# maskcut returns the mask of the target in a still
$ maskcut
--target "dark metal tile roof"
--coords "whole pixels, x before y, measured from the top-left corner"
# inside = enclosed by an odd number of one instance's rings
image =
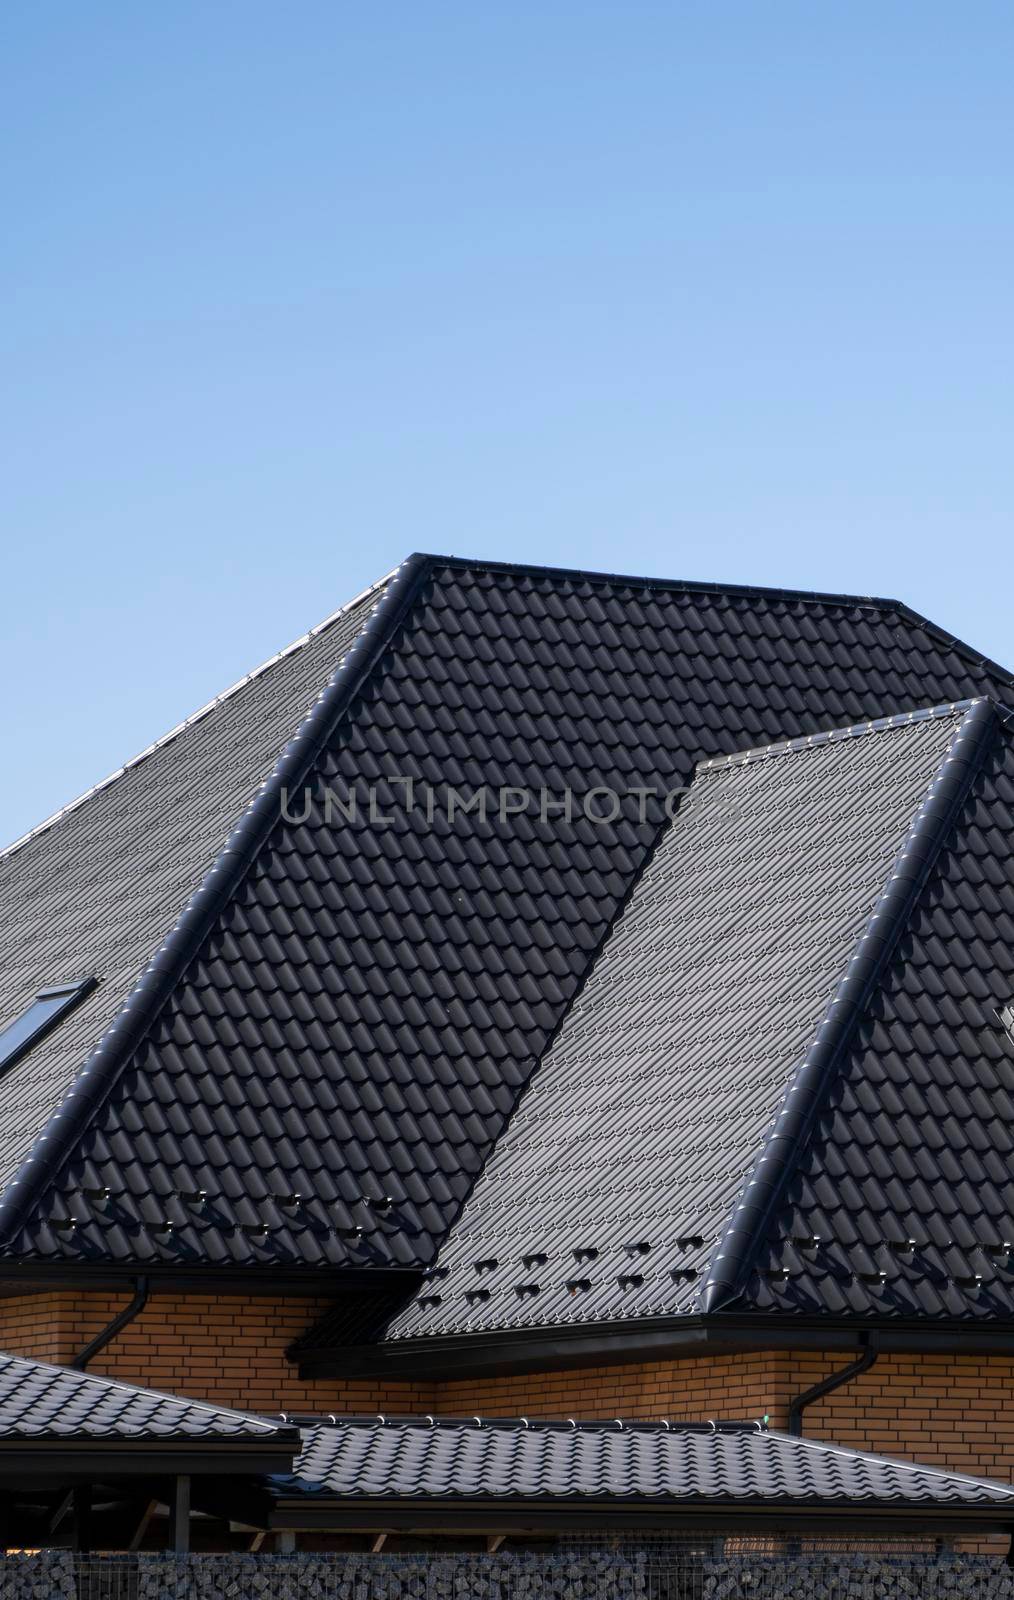
[[[667,833],[440,1254],[437,1272],[389,1328],[389,1338],[675,1315],[699,1309],[715,1255],[797,1068],[843,1008],[839,988],[866,928],[883,925],[883,894],[900,860],[909,861],[912,824],[979,713],[963,705],[702,766],[677,821]],[[936,1210],[954,1210],[954,1188],[940,1184]],[[849,1213],[851,1197],[831,1184],[839,1210]],[[318,1345],[334,1335],[328,1326],[312,1335]]]
[[[681,1503],[768,1503],[782,1506],[828,1504],[961,1507],[1014,1505],[1014,1489],[990,1482],[768,1431],[758,1424],[704,1426],[641,1424],[508,1422],[350,1419],[310,1430],[293,1473],[272,1479],[275,1493],[337,1496],[349,1500],[525,1500],[663,1501],[675,1511]]]
[[[892,1317],[912,1315],[983,1320],[1014,1316],[1014,1044],[998,1013],[1014,996],[1014,735],[998,723],[972,787],[831,1090],[747,1286],[743,1303],[781,1313],[817,1311]]]
[[[318,798],[305,821],[255,831],[278,796],[269,788],[239,833],[258,841],[247,868],[242,849],[215,869],[215,882],[237,883],[221,907],[212,883],[179,924],[202,930],[191,948],[177,931],[144,983],[159,999],[151,1024],[140,1001],[118,1026],[131,1050],[107,1042],[2,1205],[11,1254],[48,1259],[257,1266],[418,1265],[431,1260],[652,849],[664,819],[660,795],[642,802],[636,788],[685,783],[698,758],[935,701],[997,690],[995,670],[895,604],[516,570],[427,558],[414,565],[397,604],[357,647],[369,670],[349,669],[302,740],[314,788],[381,783],[390,825],[328,823]],[[605,825],[532,813],[505,818],[406,809],[397,777],[436,789],[517,786],[534,793],[607,787],[625,795],[619,818]],[[182,950],[188,959],[166,1001],[158,986]],[[115,815],[102,831],[103,848],[114,853]],[[98,914],[114,916],[104,888]]]
[[[40,988],[91,973],[102,979],[97,989],[52,1033],[0,1079],[0,1184],[6,1183],[172,924],[368,614],[378,597],[372,592],[243,681],[72,806],[0,855],[0,1025],[20,1015]]]
[[[293,1430],[266,1419],[142,1388],[87,1373],[0,1353],[0,1440],[105,1440],[261,1440],[281,1448]]]

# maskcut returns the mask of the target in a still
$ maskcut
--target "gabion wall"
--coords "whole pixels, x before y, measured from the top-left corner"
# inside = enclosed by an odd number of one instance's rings
[[[701,1562],[701,1587],[693,1592],[705,1600],[882,1600],[947,1600],[1011,1600],[1014,1595],[1014,1570],[988,1557],[939,1557],[906,1555],[890,1558],[854,1553],[827,1553],[794,1557],[760,1556],[733,1556]]]
[[[509,1554],[490,1556],[252,1555],[192,1556],[179,1561],[163,1556],[77,1558],[60,1553],[0,1558],[0,1600],[1014,1600],[1014,1571],[990,1558],[905,1555],[890,1558],[854,1553],[828,1553],[790,1557],[766,1556],[692,1557],[674,1552],[669,1560],[642,1560],[605,1553],[580,1557]]]

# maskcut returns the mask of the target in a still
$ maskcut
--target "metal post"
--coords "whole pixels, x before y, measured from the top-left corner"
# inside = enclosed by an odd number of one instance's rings
[[[76,1552],[89,1554],[91,1547],[91,1513],[92,1501],[90,1484],[76,1485],[73,1491],[73,1547]]]
[[[191,1486],[190,1476],[186,1474],[178,1474],[173,1481],[173,1496],[170,1508],[170,1532],[171,1548],[176,1555],[185,1555],[189,1553],[190,1494]]]

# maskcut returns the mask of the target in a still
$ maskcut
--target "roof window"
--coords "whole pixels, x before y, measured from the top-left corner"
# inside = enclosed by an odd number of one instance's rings
[[[7,1070],[60,1021],[95,985],[97,980],[91,977],[42,989],[23,1013],[0,1031],[0,1072]]]

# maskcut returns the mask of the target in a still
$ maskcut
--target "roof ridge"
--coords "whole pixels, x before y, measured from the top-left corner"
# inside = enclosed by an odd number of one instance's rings
[[[578,578],[587,582],[611,583],[689,593],[773,598],[825,606],[836,605],[895,612],[976,663],[979,667],[1014,684],[1014,673],[901,601],[893,598],[711,581],[671,579],[524,563],[514,563],[432,554],[412,554],[400,565],[419,559],[435,565],[484,571],[522,574],[546,578]],[[121,765],[6,845],[0,846],[0,861],[5,860],[160,750],[283,659],[303,648],[373,593],[384,589],[400,568],[396,567],[219,693]]]
[[[349,600],[292,642],[276,652],[201,706],[120,766],[9,843],[0,848],[1,862],[38,836],[48,831],[68,814],[73,812],[169,744],[280,662],[301,649],[339,621],[372,594],[385,588],[395,574],[393,570]]]
[[[559,567],[527,562],[508,562],[428,553],[426,558],[436,566],[529,576],[548,579],[575,578],[592,583],[607,583],[693,593],[745,597],[767,597],[826,605],[836,604],[882,610],[898,610],[903,603],[890,597],[848,594],[704,580],[689,580],[579,568]],[[917,613],[911,612],[911,618],[920,620]]]
[[[812,734],[707,759],[696,764],[694,771],[695,780],[705,774],[709,775],[804,751],[830,743],[844,742],[881,732],[893,731],[920,723],[966,714],[972,707],[985,702],[1001,710],[1000,704],[987,695],[941,704],[853,724],[837,727]]]
[[[884,970],[981,763],[987,741],[999,722],[994,701],[984,698],[973,701],[962,718],[899,851],[893,871],[875,905],[846,970],[826,1010],[810,1048],[792,1076],[712,1257],[699,1297],[699,1309],[704,1315],[716,1313],[735,1297],[813,1121],[829,1078]]]
[[[281,1413],[288,1423],[295,1421],[301,1426],[324,1429],[359,1428],[416,1428],[427,1431],[463,1427],[504,1431],[510,1429],[557,1431],[563,1432],[602,1431],[618,1435],[623,1432],[692,1433],[707,1435],[718,1433],[759,1435],[768,1433],[766,1425],[757,1419],[692,1422],[665,1418],[597,1419],[553,1418],[530,1418],[523,1416],[435,1415],[431,1414],[398,1416],[370,1413],[303,1417],[300,1413]]]
[[[6,1244],[27,1209],[34,1185],[56,1169],[81,1126],[113,1084],[123,1065],[168,996],[223,905],[236,887],[279,816],[279,798],[286,788],[298,787],[320,747],[375,664],[430,568],[428,557],[411,555],[396,571],[360,631],[236,825],[112,1021],[0,1197],[0,1241]]]
[[[1014,686],[1014,672],[976,650],[967,642],[900,600],[889,597],[709,581],[672,579],[525,563],[513,563],[434,554],[426,556],[435,565],[494,572],[522,574],[542,578],[577,578],[587,582],[602,582],[700,594],[778,599],[824,606],[833,605],[895,613],[974,663],[981,669],[995,674]]]

